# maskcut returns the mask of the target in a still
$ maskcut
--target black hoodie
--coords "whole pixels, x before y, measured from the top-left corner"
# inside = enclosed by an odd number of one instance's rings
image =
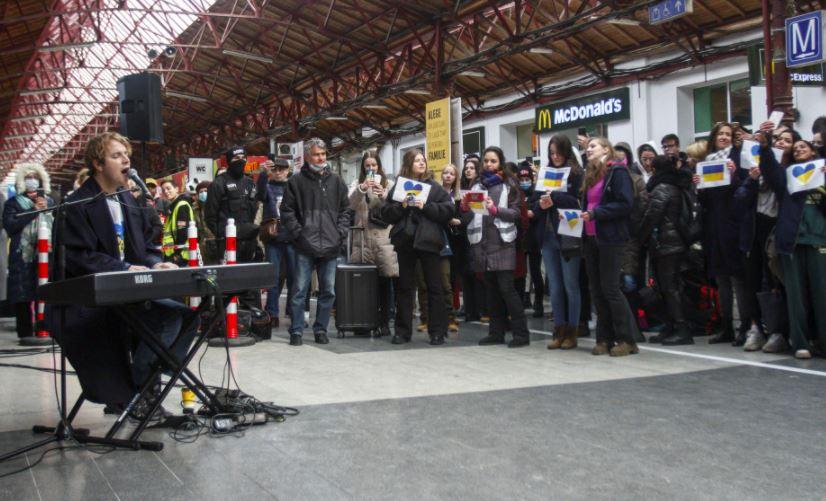
[[[670,169],[655,172],[648,182],[646,188],[650,194],[647,208],[640,226],[639,235],[643,238],[648,238],[648,244],[654,256],[666,256],[686,252],[687,248],[677,227],[679,223],[682,206],[683,190],[691,190],[692,180],[691,173],[684,170]]]

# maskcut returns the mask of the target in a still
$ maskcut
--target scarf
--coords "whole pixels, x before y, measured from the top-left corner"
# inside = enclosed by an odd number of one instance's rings
[[[489,189],[503,182],[502,177],[498,173],[494,173],[489,171],[482,172],[481,182],[485,187]]]
[[[705,161],[714,161],[723,159],[727,159],[730,155],[731,150],[732,146],[710,153],[706,158]]]
[[[35,262],[37,255],[37,251],[38,229],[40,224],[46,224],[51,229],[53,218],[52,213],[41,213],[35,218],[22,230],[21,235],[20,246],[23,262],[29,264]],[[27,195],[18,195],[14,198],[25,212],[34,209],[34,203]],[[49,233],[49,240],[51,244],[51,230]]]

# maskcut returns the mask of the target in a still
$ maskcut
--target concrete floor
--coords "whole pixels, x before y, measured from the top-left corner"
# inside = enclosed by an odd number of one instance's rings
[[[423,334],[401,347],[391,345],[388,339],[334,338],[324,347],[309,341],[301,348],[288,347],[285,328],[278,329],[273,340],[230,352],[240,388],[260,399],[300,408],[299,416],[247,430],[242,437],[203,437],[193,444],[177,444],[162,430],[148,430],[143,438],[164,441],[163,452],[133,452],[78,448],[51,452],[33,470],[0,479],[0,500],[158,499],[417,499],[823,499],[822,465],[826,463],[826,360],[797,361],[785,355],[748,354],[729,346],[708,346],[702,337],[695,346],[670,348],[641,345],[642,354],[618,359],[589,355],[593,340],[583,339],[578,350],[554,353],[544,348],[549,322],[531,319],[535,340],[528,348],[479,347],[474,343],[487,332],[482,324],[467,324],[442,347],[429,347]],[[8,451],[38,439],[30,431],[31,424],[54,424],[55,408],[54,383],[51,374],[1,367],[0,451]],[[226,356],[222,350],[209,349],[201,366],[206,382],[219,385]],[[98,405],[86,404],[76,423],[101,433],[111,422]],[[0,464],[0,475],[39,459],[41,449],[15,461]],[[0,360],[50,368],[50,354]],[[0,329],[0,348],[16,348],[14,334]],[[166,403],[171,410],[179,405],[175,394]],[[79,388],[73,379],[69,395],[76,395]]]

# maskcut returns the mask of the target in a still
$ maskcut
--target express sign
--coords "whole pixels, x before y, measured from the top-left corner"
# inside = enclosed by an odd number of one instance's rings
[[[544,106],[536,109],[535,128],[537,132],[552,130],[563,130],[596,123],[602,123],[630,118],[630,95],[629,88],[623,88],[582,98]]]

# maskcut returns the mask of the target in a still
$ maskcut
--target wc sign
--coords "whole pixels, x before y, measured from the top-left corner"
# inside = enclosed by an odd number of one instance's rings
[[[826,30],[824,11],[821,10],[786,19],[785,24],[786,50],[786,67],[793,67],[803,66],[826,61],[826,51],[824,51],[824,34]]]

